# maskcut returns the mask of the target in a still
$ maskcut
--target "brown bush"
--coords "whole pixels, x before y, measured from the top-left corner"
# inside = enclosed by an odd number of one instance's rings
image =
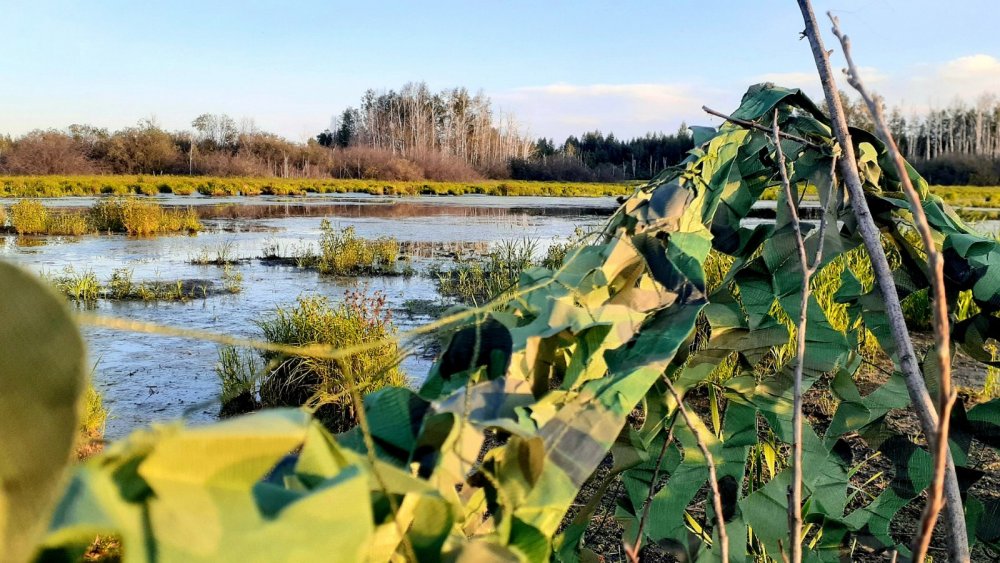
[[[425,152],[412,157],[415,164],[423,170],[423,179],[439,181],[473,181],[483,179],[483,174],[458,157],[441,152]],[[505,165],[503,173],[507,172]]]
[[[423,170],[411,161],[383,150],[355,146],[333,151],[331,172],[333,176],[341,178],[375,179],[382,180],[415,181],[423,179]]]
[[[94,163],[87,158],[85,148],[71,137],[63,133],[52,130],[45,131],[35,130],[16,140],[11,148],[3,157],[2,167],[6,173],[23,175],[64,174],[90,174],[98,171]]]

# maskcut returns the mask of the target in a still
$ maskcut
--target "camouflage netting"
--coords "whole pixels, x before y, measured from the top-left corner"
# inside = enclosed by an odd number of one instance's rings
[[[687,159],[637,191],[614,215],[596,243],[572,250],[558,270],[535,268],[523,273],[519,285],[490,307],[452,314],[442,332],[443,352],[419,391],[392,388],[367,396],[368,427],[332,437],[300,410],[269,411],[202,428],[167,427],[137,434],[77,469],[52,524],[47,544],[54,552],[108,531],[122,535],[127,561],[177,560],[308,559],[320,554],[377,561],[414,555],[421,560],[573,560],[590,558],[585,530],[597,503],[586,504],[567,527],[563,520],[585,484],[601,492],[617,474],[626,493],[615,510],[628,538],[633,539],[676,405],[661,378],[669,377],[707,420],[690,429],[678,418],[658,475],[667,480],[653,495],[642,543],[661,545],[700,561],[718,559],[718,536],[710,503],[704,503],[708,471],[693,432],[705,440],[716,462],[732,559],[778,555],[779,541],[787,542],[787,489],[792,471],[781,462],[781,445],[791,441],[793,355],[789,319],[799,318],[800,265],[788,212],[780,190],[775,223],[750,226],[744,219],[765,191],[779,184],[774,146],[767,132],[726,123],[720,130],[697,128],[696,147]],[[849,255],[865,260],[852,209],[840,186],[831,191],[831,161],[839,152],[825,117],[800,91],[764,85],[751,88],[733,117],[769,126],[776,107],[782,131],[810,141],[782,140],[793,184],[801,192],[818,193],[830,227],[824,235],[806,222],[810,256],[821,235],[827,238],[818,278],[833,276],[837,291],[822,303],[815,293],[809,300],[804,386],[833,406],[825,423],[804,427],[806,559],[836,562],[852,549],[909,551],[889,534],[894,518],[929,484],[931,459],[920,443],[887,422],[887,415],[910,404],[901,375],[888,360],[896,354],[879,292],[850,268]],[[984,345],[1000,331],[1000,244],[968,227],[909,169],[946,260],[946,281],[952,305],[968,294],[979,312],[954,325],[952,340],[976,360],[997,365]],[[879,140],[856,129],[853,135],[869,206],[898,265],[893,274],[901,297],[926,289],[925,258],[895,172]],[[971,464],[971,447],[1000,448],[1000,400],[969,408],[956,405],[952,452],[966,490],[985,475]],[[968,494],[966,507],[973,544],[1000,547],[1000,501]],[[870,499],[857,491],[852,446],[880,451],[893,467],[880,478],[889,483]],[[884,351],[886,373],[877,384],[857,385],[868,353]],[[720,269],[720,280],[707,287],[706,263]],[[610,476],[588,483],[610,458]],[[484,453],[484,442],[494,431],[503,438]]]

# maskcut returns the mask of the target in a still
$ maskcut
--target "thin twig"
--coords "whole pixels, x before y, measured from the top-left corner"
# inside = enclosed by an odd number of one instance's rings
[[[665,374],[663,379],[676,402],[678,410],[685,423],[692,433],[700,450],[705,458],[709,473],[709,483],[712,493],[712,497],[716,520],[716,526],[719,535],[721,563],[729,563],[729,543],[724,521],[721,494],[718,487],[718,481],[715,463],[712,455],[697,429],[693,424],[693,421],[683,403],[682,398],[677,392],[669,378]]]
[[[632,546],[624,545],[625,552],[629,559],[634,563],[638,563],[639,559],[638,555],[641,547],[644,526],[647,520],[650,508],[651,502],[655,492],[655,487],[659,477],[660,467],[668,447],[673,441],[673,433],[678,411],[675,411],[670,421],[667,436],[657,458],[652,478],[639,523],[635,541]]]
[[[602,537],[608,521],[613,519],[611,513],[615,506],[619,495],[621,494],[621,490],[623,487],[623,481],[619,475],[617,478],[616,488],[611,497],[611,501],[605,511],[600,524],[596,532],[595,537]]]
[[[848,67],[845,71],[848,83],[860,94],[866,105],[879,135],[885,144],[898,173],[916,226],[922,240],[927,258],[927,275],[933,290],[933,316],[935,344],[939,372],[938,407],[939,418],[936,433],[927,435],[928,444],[933,454],[933,477],[929,488],[927,501],[923,511],[920,530],[913,540],[913,561],[924,561],[938,516],[944,505],[943,491],[947,460],[950,456],[948,441],[950,414],[955,398],[951,382],[951,358],[949,337],[950,331],[943,270],[944,262],[934,242],[931,228],[922,207],[919,195],[913,187],[903,158],[885,120],[881,99],[867,91],[851,55],[849,38],[840,31],[838,18],[828,13],[833,25],[833,32],[841,44]]]
[[[791,218],[791,225],[795,236],[802,276],[800,295],[800,312],[796,338],[797,344],[796,363],[794,371],[793,396],[793,453],[792,460],[793,478],[789,493],[788,512],[792,563],[800,563],[802,559],[802,492],[803,470],[802,464],[803,444],[802,430],[803,384],[803,373],[806,348],[806,333],[808,322],[808,307],[810,292],[810,281],[821,263],[827,213],[826,209],[821,218],[816,254],[810,266],[797,208],[797,201],[788,176],[786,161],[780,141],[780,130],[778,122],[778,112],[777,107],[774,111],[772,126],[772,141],[775,147],[780,175],[785,195],[785,199]],[[827,206],[831,205],[833,199],[832,186],[828,197]],[[835,179],[831,170],[831,180]]]
[[[755,122],[732,117],[716,110],[714,110],[706,106],[701,107],[707,113],[724,119],[731,122],[748,128],[752,128],[771,133],[771,129]],[[822,145],[816,143],[796,135],[782,132],[781,136],[788,139],[803,143],[814,148],[822,148]]]
[[[909,396],[926,435],[937,435],[939,417],[922,376],[902,311],[898,294],[880,238],[880,233],[874,222],[866,200],[858,169],[855,152],[827,52],[818,31],[818,25],[809,0],[797,0],[805,25],[803,35],[808,39],[831,115],[831,124],[843,154],[839,162],[840,171],[848,189],[857,224],[873,267],[877,283],[886,307],[886,314],[897,349],[899,366],[904,376]],[[946,456],[945,493],[948,500],[945,507],[952,538],[950,558],[956,562],[969,561],[969,550],[964,515],[955,467],[951,456]]]

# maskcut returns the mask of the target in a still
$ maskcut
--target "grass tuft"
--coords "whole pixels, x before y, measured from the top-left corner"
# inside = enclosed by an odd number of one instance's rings
[[[357,423],[348,382],[355,380],[362,395],[389,386],[405,385],[405,377],[394,363],[398,352],[395,341],[389,340],[384,344],[341,361],[333,361],[304,357],[293,357],[267,352],[257,356],[229,348],[221,348],[217,370],[223,389],[223,413],[232,414],[243,411],[238,407],[270,407],[307,405],[315,409],[316,416],[335,432],[344,432]],[[295,346],[317,344],[344,347],[369,342],[391,339],[397,333],[384,294],[377,292],[369,295],[363,291],[348,291],[342,303],[333,307],[325,297],[300,297],[292,308],[277,308],[274,314],[256,322],[267,341]]]

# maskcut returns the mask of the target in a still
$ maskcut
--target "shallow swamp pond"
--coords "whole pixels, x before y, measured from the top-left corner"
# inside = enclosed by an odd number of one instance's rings
[[[287,198],[267,196],[222,198],[167,195],[149,198],[166,207],[195,207],[206,229],[194,236],[178,235],[142,238],[119,235],[93,235],[78,237],[20,237],[0,234],[0,258],[23,265],[38,273],[60,274],[68,266],[78,273],[93,272],[101,282],[107,282],[115,269],[130,268],[135,283],[192,280],[221,288],[224,267],[191,263],[199,257],[215,258],[221,250],[239,262],[231,268],[242,275],[242,292],[188,300],[152,302],[99,300],[92,308],[98,314],[241,337],[260,337],[255,321],[273,312],[277,306],[291,306],[300,295],[324,295],[334,303],[342,301],[345,291],[361,287],[384,292],[400,332],[432,321],[428,315],[411,313],[403,304],[408,300],[441,301],[435,280],[426,273],[432,267],[448,268],[456,259],[447,252],[429,253],[427,246],[457,244],[482,251],[504,241],[532,240],[542,255],[551,243],[566,240],[579,228],[587,232],[599,229],[618,205],[615,198],[460,196],[389,197],[337,194]],[[84,326],[83,330],[96,386],[109,413],[105,435],[112,440],[153,422],[183,418],[192,425],[218,419],[220,384],[215,373],[218,345],[211,342]],[[336,228],[353,227],[359,237],[394,236],[406,252],[412,252],[415,275],[408,277],[334,277],[289,265],[276,265],[258,259],[268,247],[286,255],[319,241],[324,218]],[[426,375],[433,358],[417,352],[404,360],[401,367],[415,386]],[[83,208],[95,204],[96,198],[62,198],[43,201],[50,209]],[[773,220],[774,202],[757,202],[758,213],[744,220],[745,227]],[[988,221],[978,224],[983,231],[997,232],[1000,221]],[[9,207],[14,201],[0,198],[0,205]]]
[[[223,247],[230,257],[242,259],[232,268],[243,276],[241,293],[192,299],[186,302],[100,301],[92,308],[97,314],[243,337],[261,336],[253,321],[272,312],[278,306],[292,306],[299,295],[325,295],[334,303],[341,301],[346,290],[364,287],[385,293],[400,331],[429,322],[431,317],[408,314],[403,304],[408,299],[439,300],[435,281],[425,273],[433,265],[446,268],[455,259],[446,255],[418,255],[412,263],[417,272],[414,276],[342,278],[321,275],[313,270],[267,264],[257,259],[267,246],[289,252],[320,240],[320,222],[327,218],[335,228],[353,227],[359,237],[395,236],[402,245],[436,243],[478,243],[480,250],[507,240],[532,240],[543,253],[551,243],[571,236],[578,227],[588,231],[599,228],[618,205],[614,198],[583,198],[470,196],[395,198],[369,196],[319,195],[304,197],[209,198],[168,196],[152,198],[165,206],[195,206],[206,229],[194,236],[179,235],[142,238],[113,235],[26,238],[9,235],[0,237],[0,257],[40,273],[58,274],[70,266],[78,273],[91,271],[104,283],[116,268],[132,268],[134,283],[193,279],[220,286],[224,267],[190,263],[205,253],[214,258]],[[83,326],[95,387],[102,393],[109,415],[105,436],[112,440],[153,422],[183,418],[193,425],[217,419],[220,387],[215,371],[218,345],[211,342]],[[416,353],[403,361],[402,368],[414,384],[419,383],[430,367],[431,358]],[[95,198],[63,198],[43,201],[50,208],[91,206]],[[7,207],[14,201],[0,200]]]

